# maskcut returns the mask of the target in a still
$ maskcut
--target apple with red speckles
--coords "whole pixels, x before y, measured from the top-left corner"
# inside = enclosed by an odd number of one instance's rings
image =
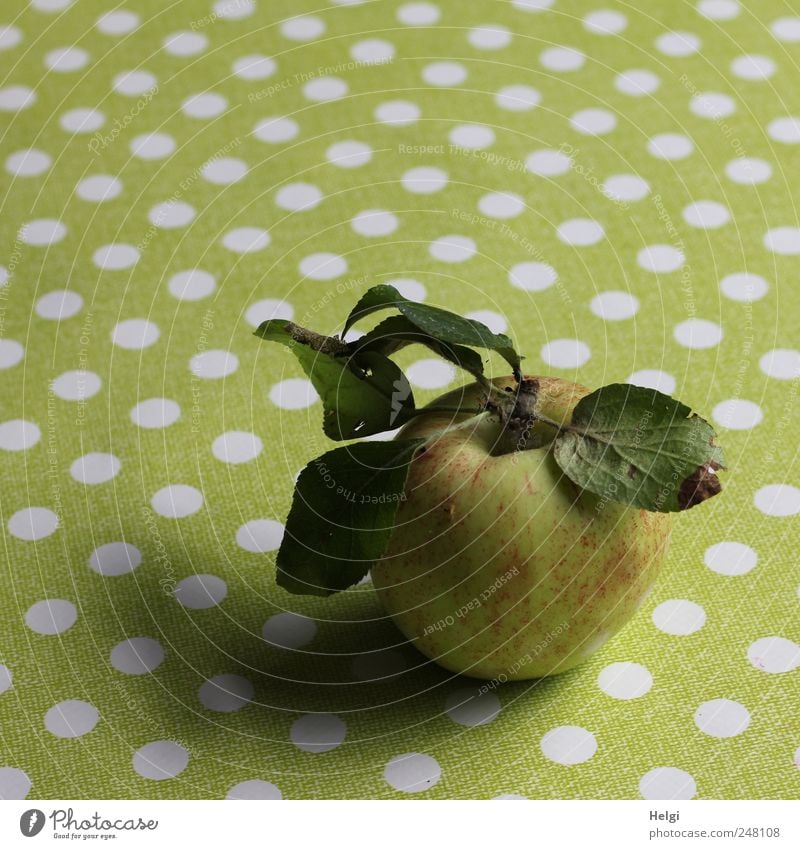
[[[567,671],[591,655],[628,622],[651,589],[666,555],[672,517],[604,499],[571,483],[558,466],[551,451],[556,429],[538,420],[527,434],[526,451],[515,450],[514,434],[499,421],[463,413],[463,427],[452,428],[453,414],[433,411],[406,424],[397,438],[434,437],[411,463],[405,494],[387,552],[372,569],[372,579],[384,606],[404,635],[426,656],[454,673],[501,682],[534,678]],[[591,390],[554,377],[537,377],[538,386],[537,409],[548,419],[568,423],[575,404]],[[431,406],[475,410],[485,391],[476,384],[439,397]],[[512,392],[516,382],[510,377],[492,381],[502,389]]]

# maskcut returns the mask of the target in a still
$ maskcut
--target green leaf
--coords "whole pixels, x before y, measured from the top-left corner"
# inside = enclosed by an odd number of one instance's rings
[[[570,425],[557,436],[554,447],[555,458],[563,472],[578,485],[605,499],[629,504],[652,511],[667,512],[687,509],[718,493],[722,488],[715,471],[725,467],[721,448],[715,442],[715,432],[709,424],[683,404],[655,390],[624,384],[612,384],[585,396],[574,408]]]
[[[345,324],[342,336],[359,320],[375,312],[391,308],[395,308],[421,332],[450,346],[461,345],[484,348],[496,351],[510,364],[516,376],[520,371],[520,359],[510,338],[504,334],[496,334],[479,321],[462,317],[443,309],[407,300],[393,286],[382,284],[370,288],[362,297],[351,312]]]
[[[337,339],[316,334],[281,318],[263,322],[254,333],[262,339],[281,343],[293,352],[322,400],[324,433],[330,438],[339,441],[379,433],[399,426],[408,420],[408,414],[415,409],[413,394],[408,381],[398,366],[378,351],[366,351],[352,356],[346,345]]]
[[[291,593],[326,596],[345,589],[361,580],[385,551],[392,533],[397,509],[406,496],[404,490],[410,462],[425,439],[402,441],[362,442],[332,450],[308,464],[299,476],[283,540],[277,555],[277,583]]]
[[[483,375],[483,361],[478,353],[469,348],[444,342],[422,331],[412,322],[403,315],[388,317],[366,334],[350,344],[353,351],[375,351],[387,356],[411,344],[423,344],[441,357],[464,369],[475,376]]]

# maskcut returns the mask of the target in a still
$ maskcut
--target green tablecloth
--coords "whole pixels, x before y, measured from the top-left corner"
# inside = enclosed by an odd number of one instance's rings
[[[80,0],[7,0],[2,6],[2,288],[0,292],[0,441],[3,554],[0,639],[0,797],[426,797],[796,798],[800,790],[798,551],[800,547],[798,215],[795,201],[800,170],[800,21],[782,0],[623,3],[615,0],[517,0],[510,2],[307,0]],[[427,664],[382,615],[369,582],[328,600],[293,597],[274,586],[274,559],[297,470],[325,449],[319,403],[289,354],[250,335],[258,321],[275,314],[333,333],[365,287],[392,280],[407,295],[507,326],[533,373],[551,373],[594,386],[627,379],[673,393],[715,422],[730,460],[723,495],[677,519],[668,565],[634,621],[588,663],[558,678],[499,687],[475,698],[477,684]],[[461,377],[415,348],[403,357],[419,398],[430,398]]]

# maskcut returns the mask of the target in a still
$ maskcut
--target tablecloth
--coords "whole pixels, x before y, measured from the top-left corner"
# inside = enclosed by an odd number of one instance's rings
[[[800,568],[798,209],[800,161],[800,18],[784,0],[659,1],[551,0],[399,2],[395,0],[6,0],[0,21],[2,156],[0,343],[2,590],[0,594],[0,795],[4,798],[796,798],[800,790]],[[594,387],[625,380],[671,393],[713,421],[728,455],[722,495],[676,518],[670,555],[655,589],[623,632],[577,669],[553,678],[483,688],[428,663],[385,618],[369,581],[328,599],[291,596],[274,584],[274,562],[298,469],[332,445],[321,435],[321,404],[290,354],[251,335],[265,317],[288,317],[326,333],[336,332],[359,293],[389,281],[407,296],[469,315],[512,335],[530,373],[553,374]],[[422,402],[465,379],[418,347],[399,355]]]

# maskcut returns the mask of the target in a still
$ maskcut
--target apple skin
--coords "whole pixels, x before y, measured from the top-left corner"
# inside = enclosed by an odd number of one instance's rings
[[[372,579],[384,608],[402,632],[422,653],[449,671],[477,678],[506,681],[530,679],[567,671],[591,655],[630,620],[653,586],[668,549],[672,517],[605,500],[578,487],[560,471],[550,447],[555,429],[537,421],[532,439],[542,445],[522,451],[492,448],[509,435],[498,422],[485,419],[436,438],[413,460],[387,553],[372,569]],[[538,408],[542,416],[568,423],[574,405],[591,390],[554,377],[536,377],[539,383]],[[395,438],[426,437],[470,416],[433,412],[409,422]],[[485,395],[479,384],[474,384],[441,396],[432,404],[475,410]],[[494,380],[502,389],[515,387],[512,377]]]

